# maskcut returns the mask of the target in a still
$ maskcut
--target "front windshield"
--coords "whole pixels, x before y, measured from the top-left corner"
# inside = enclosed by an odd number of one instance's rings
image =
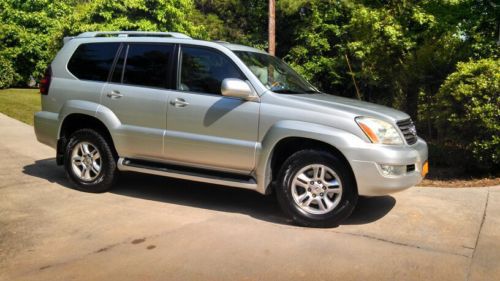
[[[310,84],[283,61],[276,57],[261,53],[242,51],[235,51],[236,55],[242,60],[258,79],[263,83],[265,87],[274,92],[279,93],[295,94],[310,93],[315,93],[319,91]]]

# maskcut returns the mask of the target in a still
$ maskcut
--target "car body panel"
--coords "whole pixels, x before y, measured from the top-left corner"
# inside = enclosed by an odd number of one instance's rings
[[[167,129],[164,146],[166,158],[177,162],[230,171],[249,174],[255,166],[255,149],[257,142],[260,103],[216,95],[176,91],[170,98]],[[189,104],[180,108],[174,105],[176,99],[181,99]]]
[[[170,94],[170,90],[126,85],[114,83],[106,83],[101,94],[101,106],[111,109],[109,110],[115,113],[121,124],[113,135],[117,151],[123,156],[136,158],[143,157],[147,157],[162,158],[163,150],[163,139],[165,134],[167,122],[167,104]],[[111,93],[116,93],[121,96],[115,97]]]

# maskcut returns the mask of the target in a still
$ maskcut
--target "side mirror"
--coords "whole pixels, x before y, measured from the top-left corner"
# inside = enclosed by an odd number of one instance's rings
[[[252,98],[253,97],[253,93],[249,85],[244,81],[240,79],[231,78],[227,78],[222,81],[221,88],[221,92],[223,96],[234,97],[243,99],[248,100]]]

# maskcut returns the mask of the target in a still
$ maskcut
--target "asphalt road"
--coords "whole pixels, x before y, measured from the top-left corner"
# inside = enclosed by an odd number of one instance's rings
[[[274,199],[248,191],[137,174],[124,174],[113,191],[105,194],[83,193],[70,188],[61,167],[56,166],[52,149],[36,142],[32,127],[0,114],[0,280],[288,280],[500,280],[500,187],[459,189],[415,188],[390,196],[362,198],[352,217],[339,227],[328,229],[310,229],[293,226],[281,213]]]

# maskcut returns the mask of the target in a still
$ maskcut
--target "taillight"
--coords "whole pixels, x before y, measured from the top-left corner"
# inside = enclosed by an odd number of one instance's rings
[[[50,84],[52,76],[52,73],[50,65],[46,70],[44,76],[40,81],[39,86],[40,93],[43,95],[47,95],[49,91]]]

